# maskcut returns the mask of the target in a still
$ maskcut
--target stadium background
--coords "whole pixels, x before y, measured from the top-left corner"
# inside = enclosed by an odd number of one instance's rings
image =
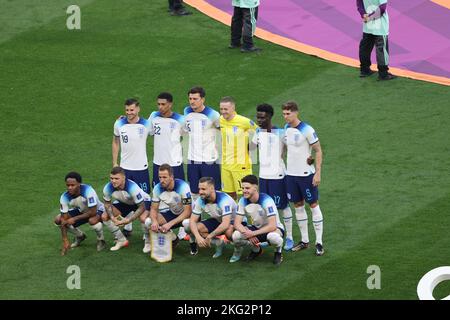
[[[81,31],[66,30],[66,9],[72,2],[51,0],[41,3],[0,0],[0,46],[1,148],[0,299],[379,299],[417,299],[416,287],[420,278],[432,268],[448,265],[449,219],[450,116],[448,87],[403,78],[387,83],[378,83],[375,78],[361,81],[355,69],[301,54],[261,40],[255,40],[265,50],[259,55],[246,55],[227,49],[229,28],[195,11],[191,17],[171,17],[166,12],[166,1],[131,0],[124,3],[101,0],[81,0]],[[130,247],[116,253],[95,251],[95,235],[89,230],[83,246],[64,257],[59,257],[60,235],[51,218],[58,213],[58,198],[65,188],[63,178],[68,171],[77,170],[99,193],[107,181],[111,163],[112,123],[122,111],[125,97],[136,96],[142,101],[142,116],[148,116],[155,107],[155,97],[161,91],[169,90],[174,94],[176,111],[181,112],[187,101],[186,90],[196,84],[206,87],[208,104],[216,108],[221,96],[230,95],[236,97],[238,112],[253,119],[257,103],[268,102],[278,108],[282,102],[292,98],[300,103],[303,119],[313,125],[319,134],[324,153],[321,202],[325,220],[324,242],[327,254],[316,258],[312,250],[285,254],[282,267],[274,268],[270,249],[256,263],[227,263],[232,250],[227,248],[223,258],[211,260],[212,250],[201,250],[198,256],[190,257],[185,241],[176,249],[173,262],[159,265],[141,252],[140,228],[137,224]],[[381,267],[381,290],[368,290],[366,270],[371,264]],[[68,290],[66,268],[77,264],[81,269],[81,290]],[[439,298],[449,294],[449,282],[438,285],[434,295]],[[281,126],[281,117],[278,111],[273,122]],[[152,142],[149,138],[149,158],[152,154]],[[111,242],[111,235],[105,231],[107,241]]]

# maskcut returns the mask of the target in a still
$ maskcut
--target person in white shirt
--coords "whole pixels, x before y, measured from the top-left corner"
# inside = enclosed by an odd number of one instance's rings
[[[308,217],[305,208],[305,201],[309,204],[312,214],[312,220],[316,236],[316,255],[320,256],[324,253],[322,237],[323,233],[323,216],[318,202],[319,198],[318,187],[321,181],[322,150],[320,144],[319,139],[314,129],[308,124],[300,120],[298,115],[299,111],[297,103],[293,101],[288,101],[282,105],[283,115],[286,122],[285,131],[283,141],[287,147],[287,188],[289,200],[294,203],[297,220],[300,226],[302,240],[297,245],[292,248],[292,252],[308,248],[309,244],[308,225]],[[315,166],[307,160],[311,158],[312,150],[315,154]]]
[[[82,178],[80,174],[76,172],[69,172],[65,177],[67,191],[62,194],[60,198],[60,213],[56,216],[54,221],[56,225],[60,227],[63,243],[63,247],[61,251],[61,255],[65,255],[70,248],[74,248],[80,246],[81,242],[85,240],[86,236],[78,227],[88,222],[97,235],[97,251],[103,250],[106,245],[103,234],[102,221],[101,216],[105,209],[103,203],[99,200],[96,192],[90,185],[82,183]],[[70,245],[67,235],[67,231],[75,235],[75,241]]]
[[[272,198],[268,194],[258,192],[258,178],[253,175],[248,175],[242,179],[243,196],[239,201],[237,214],[234,223],[235,230],[233,234],[233,242],[236,247],[251,246],[251,252],[245,260],[249,261],[253,260],[263,253],[262,244],[265,243],[275,246],[273,264],[280,265],[283,259],[281,253],[283,242],[284,232],[284,228],[280,221],[277,208]],[[243,217],[247,217],[252,223],[251,225],[242,225]],[[232,262],[238,261],[240,257],[233,257],[229,260]]]
[[[217,145],[221,145],[216,140],[220,135],[220,114],[212,108],[205,105],[205,90],[200,87],[193,87],[188,91],[189,105],[184,109],[185,123],[184,129],[189,137],[187,174],[194,201],[198,196],[198,184],[201,177],[212,177],[215,182],[215,190],[221,190],[221,178],[220,167],[217,162],[218,158],[218,154]]]
[[[291,250],[294,245],[292,230],[292,212],[287,198],[286,175],[286,167],[283,158],[284,148],[283,140],[284,130],[276,127],[272,123],[272,119],[274,112],[273,107],[268,104],[264,103],[257,106],[256,111],[256,119],[259,127],[252,139],[251,148],[258,147],[259,177],[259,191],[267,194],[272,197],[277,207],[283,214],[283,218],[286,231],[286,242],[284,248],[287,251]]]
[[[151,208],[150,213],[150,217],[145,218],[145,223],[153,232],[172,233],[172,245],[174,249],[177,246],[179,239],[172,231],[172,229],[181,228],[183,220],[190,218],[192,210],[192,199],[189,185],[183,180],[175,178],[173,170],[171,166],[167,164],[162,164],[159,168],[159,183],[154,187],[153,192]],[[150,242],[148,242],[144,248],[144,253],[151,252]]]
[[[158,111],[152,112],[149,117],[150,126],[151,130],[150,133],[153,137],[154,141],[153,154],[153,178],[152,185],[153,187],[159,183],[159,175],[158,177],[159,167],[163,164],[169,164],[173,170],[175,179],[185,180],[183,164],[183,153],[181,141],[185,121],[184,116],[172,111],[173,103],[173,95],[167,92],[163,92],[158,95],[157,100]]]
[[[151,201],[149,195],[142,190],[134,181],[127,179],[123,168],[119,167],[113,167],[110,173],[110,182],[106,184],[103,190],[103,198],[105,202],[105,208],[106,212],[102,214],[102,220],[105,225],[113,234],[117,241],[115,245],[109,250],[116,251],[123,247],[127,247],[129,243],[118,226],[129,224],[143,214],[148,215]],[[144,236],[148,237],[148,232],[144,232]],[[145,231],[145,224],[143,228]]]
[[[216,251],[212,258],[217,258],[221,256],[225,245],[224,241],[217,236],[224,235],[229,228],[233,219],[236,214],[237,205],[233,198],[226,193],[215,190],[215,185],[213,177],[202,177],[199,181],[199,198],[194,202],[191,217],[183,221],[183,225],[185,229],[190,235],[191,254],[195,256],[198,252],[198,246],[203,247],[210,247],[212,243],[216,245]],[[201,219],[203,214],[207,214],[210,218]]]
[[[125,170],[127,178],[137,183],[144,192],[149,193],[151,189],[150,188],[147,154],[147,138],[151,131],[150,123],[147,119],[139,117],[140,107],[139,101],[135,99],[127,99],[125,102],[125,109],[126,117],[121,117],[114,123],[114,134],[112,142],[112,161],[113,167],[119,166]],[[125,236],[130,236],[132,231],[132,224],[125,226],[124,231]],[[119,161],[119,152],[120,154],[120,164]]]

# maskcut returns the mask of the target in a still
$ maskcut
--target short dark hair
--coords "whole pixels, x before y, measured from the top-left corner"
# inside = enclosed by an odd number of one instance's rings
[[[233,97],[229,96],[226,96],[222,98],[221,99],[219,103],[232,103],[234,106],[235,102],[235,101]]]
[[[168,164],[166,163],[160,166],[158,170],[160,171],[158,172],[164,171],[168,171],[168,172],[170,176],[174,176],[173,168]]]
[[[167,92],[163,92],[158,95],[157,99],[164,99],[168,101],[169,102],[173,102],[173,97],[171,93]]]
[[[137,99],[133,98],[128,98],[130,99],[126,99],[125,103],[125,107],[126,106],[136,105],[138,107],[140,106],[139,101]]]
[[[72,171],[67,174],[66,173],[65,180],[66,181],[70,178],[74,179],[79,183],[83,182],[82,181],[82,178],[80,174],[77,172]]]
[[[114,167],[113,167],[110,173],[110,174],[114,175],[118,174],[122,174],[122,175],[126,176],[124,169],[118,166]]]
[[[274,114],[274,110],[272,106],[271,105],[266,103],[262,103],[257,106],[257,112],[264,112],[270,115],[271,119],[272,118]]]
[[[201,96],[202,98],[206,96],[206,92],[205,92],[204,88],[203,88],[199,86],[194,86],[196,87],[192,87],[188,92],[188,96],[190,94],[196,94],[196,93],[200,94],[200,98]]]
[[[254,175],[248,175],[244,177],[241,182],[244,183],[249,183],[254,185],[258,185],[258,178]]]
[[[199,183],[206,183],[210,185],[215,185],[215,181],[214,178],[210,177],[202,177],[201,179],[200,177]]]
[[[285,102],[282,106],[282,110],[297,111],[297,112],[299,111],[298,104],[294,101],[291,101],[293,100]]]

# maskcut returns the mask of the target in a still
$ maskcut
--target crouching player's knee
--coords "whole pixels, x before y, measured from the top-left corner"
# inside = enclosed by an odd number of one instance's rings
[[[183,226],[186,232],[186,233],[190,233],[191,232],[190,227],[190,219],[184,219],[182,223]]]
[[[270,244],[276,246],[274,247],[278,247],[282,245],[283,243],[283,238],[279,232],[275,231],[267,234],[267,239]]]
[[[243,240],[243,236],[242,233],[237,230],[235,230],[232,234],[232,239],[234,243],[235,241],[235,243],[240,241]]]

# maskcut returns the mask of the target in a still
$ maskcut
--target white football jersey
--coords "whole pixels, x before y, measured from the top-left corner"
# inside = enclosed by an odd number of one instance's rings
[[[220,114],[212,108],[206,106],[202,112],[194,112],[192,108],[189,106],[184,109],[185,120],[184,131],[188,133],[189,137],[188,160],[200,162],[212,162],[218,160],[218,153],[217,149],[216,138],[220,138],[220,131],[216,130],[220,128]]]
[[[166,163],[172,166],[179,166],[183,164],[181,138],[182,128],[184,125],[184,117],[177,113],[173,113],[170,118],[161,116],[160,112],[155,111],[151,113],[149,118],[151,131],[150,134],[154,136],[154,150],[153,163],[159,166]]]
[[[282,158],[284,130],[274,127],[269,132],[266,130],[258,128],[252,140],[253,144],[257,145],[258,149],[259,163],[259,177],[265,179],[276,179],[276,180],[284,178],[286,169],[284,161]]]
[[[287,167],[286,174],[292,176],[308,176],[315,173],[315,167],[312,165],[308,165],[307,158],[311,156],[311,145],[319,141],[317,134],[311,126],[304,122],[302,122],[296,127],[291,127],[286,123],[283,142],[287,145]]]
[[[149,195],[145,192],[132,180],[126,179],[125,186],[123,190],[115,189],[111,183],[106,184],[103,190],[103,199],[108,202],[115,200],[125,204],[132,205],[138,205],[144,201],[149,202],[151,201]]]
[[[81,213],[85,213],[88,209],[92,207],[97,206],[97,211],[105,212],[103,203],[99,199],[95,190],[89,185],[85,184],[80,184],[80,195],[76,197],[71,196],[67,191],[61,195],[60,202],[60,212],[63,214],[67,213],[71,210],[78,209]]]
[[[214,203],[208,203],[200,197],[196,200],[193,206],[193,213],[200,216],[204,213],[208,214],[210,217],[222,222],[222,217],[229,215],[231,215],[231,220],[234,220],[235,214],[236,216],[237,205],[233,198],[224,192],[216,191],[216,199]]]
[[[274,216],[276,217],[276,222],[277,228],[284,230],[284,227],[280,220],[277,208],[275,204],[273,199],[268,195],[264,193],[260,193],[258,201],[255,203],[253,203],[243,197],[239,201],[237,214],[248,218],[251,225],[253,225],[259,229],[265,226],[269,223],[269,217]]]
[[[114,135],[120,139],[120,165],[123,169],[132,170],[143,170],[148,168],[147,152],[146,151],[147,138],[151,131],[150,122],[146,119],[140,118],[138,122],[134,124],[129,124],[126,117],[117,120],[114,125]]]
[[[170,210],[173,214],[178,215],[184,212],[184,206],[192,203],[191,194],[189,184],[184,181],[180,179],[175,179],[174,189],[171,192],[163,188],[159,182],[153,189],[152,203],[159,203],[159,208],[160,212],[166,212]]]

